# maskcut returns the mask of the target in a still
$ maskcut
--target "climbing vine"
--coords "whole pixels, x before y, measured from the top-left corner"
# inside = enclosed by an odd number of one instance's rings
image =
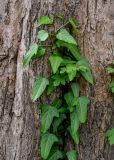
[[[111,129],[106,132],[106,136],[108,137],[108,141],[110,145],[114,145],[114,128]],[[112,62],[112,66],[107,67],[106,69],[108,74],[110,74],[113,78],[114,74],[114,62]],[[110,86],[111,92],[114,93],[114,82],[112,79]]]
[[[44,27],[38,33],[37,38],[39,43],[32,44],[29,49],[23,60],[23,67],[27,66],[31,60],[39,58],[45,56],[47,46],[53,53],[49,56],[49,60],[52,71],[50,76],[48,78],[40,76],[36,77],[36,79],[33,86],[31,99],[32,98],[33,102],[35,101],[45,92],[47,96],[51,96],[56,90],[59,87],[63,93],[59,97],[54,100],[51,104],[42,104],[41,109],[41,155],[42,159],[49,160],[56,160],[61,159],[76,160],[78,156],[75,148],[69,151],[64,149],[65,141],[65,137],[69,137],[74,141],[74,145],[78,145],[80,141],[80,135],[79,131],[80,125],[86,122],[87,116],[87,107],[90,102],[89,98],[85,96],[80,96],[80,77],[83,77],[88,83],[93,84],[93,78],[91,72],[90,66],[88,61],[85,57],[81,55],[78,45],[71,33],[69,31],[69,26],[75,34],[79,34],[76,24],[73,18],[69,18],[68,22],[64,25],[60,26],[60,28],[56,29],[54,21],[47,16],[43,16],[38,20],[37,25],[39,28]],[[45,25],[47,29],[48,27],[53,26],[50,31],[44,29]],[[50,43],[45,45],[45,41]]]

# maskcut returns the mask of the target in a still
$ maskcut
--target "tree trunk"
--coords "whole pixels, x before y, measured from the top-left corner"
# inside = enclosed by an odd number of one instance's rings
[[[91,65],[95,82],[92,87],[82,85],[83,93],[81,94],[88,94],[91,100],[91,104],[89,108],[89,115],[87,125],[81,126],[81,143],[79,147],[79,160],[114,160],[114,148],[107,145],[104,133],[110,127],[114,126],[114,119],[113,115],[114,111],[113,104],[113,99],[110,93],[107,89],[111,79],[105,72],[105,67],[110,64],[113,58],[114,39],[113,38],[113,8],[114,4],[109,0],[36,0],[4,0],[0,5],[0,68],[0,72],[1,76],[0,83],[1,88],[0,97],[1,95],[0,104],[0,160],[36,160],[40,159],[38,154],[39,144],[40,111],[37,106],[38,106],[44,101],[50,101],[50,99],[43,98],[34,103],[31,100],[30,96],[34,78],[39,75],[49,76],[50,70],[47,59],[49,53],[43,58],[34,62],[24,71],[22,67],[22,60],[28,49],[29,44],[35,41],[35,37],[37,32],[36,27],[36,20],[43,15],[50,15],[53,19],[56,13],[60,12],[64,17],[62,24],[64,24],[70,16],[74,16],[78,23],[81,34],[78,40],[82,52],[88,59]],[[58,21],[56,26],[60,25]]]

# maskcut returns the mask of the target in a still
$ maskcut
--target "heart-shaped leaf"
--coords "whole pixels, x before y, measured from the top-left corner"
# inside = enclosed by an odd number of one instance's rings
[[[74,31],[78,34],[79,34],[79,32],[77,28],[77,25],[75,21],[71,16],[69,19],[69,23],[70,23]]]
[[[74,64],[67,64],[66,67],[66,71],[68,75],[70,81],[72,81],[76,76],[76,65]]]
[[[80,135],[78,130],[74,135],[70,127],[68,129],[73,140],[74,140],[75,144],[77,144],[78,145],[80,141]]]
[[[57,109],[58,108],[53,107],[49,105],[48,107],[47,105],[47,109],[44,113],[43,111],[41,122],[41,128],[43,129],[41,129],[43,133],[46,133],[47,131],[50,127],[54,117],[59,117],[59,113]]]
[[[65,100],[68,106],[68,109],[72,112],[73,111],[73,107],[72,102],[74,98],[73,93],[71,92],[69,92],[65,94],[64,97]]]
[[[72,44],[77,45],[77,44],[75,40],[69,33],[66,29],[61,29],[57,35],[56,34],[56,38],[62,41]]]
[[[48,37],[49,36],[47,31],[43,30],[42,30],[38,32],[38,34],[37,38],[41,41],[45,41]]]
[[[37,78],[36,78],[32,91],[32,100],[34,101],[41,96],[44,91],[46,88],[46,87],[49,83],[48,79],[47,79],[43,77],[39,77]]]
[[[77,102],[77,111],[79,119],[79,120],[81,123],[85,123],[85,122],[87,118],[87,106],[90,102],[90,101],[87,97],[81,96],[83,97],[79,97],[76,102]]]
[[[77,160],[78,156],[77,152],[74,150],[72,150],[66,153],[68,160]]]
[[[47,133],[43,135],[41,139],[41,156],[43,159],[47,159],[49,155],[50,151],[52,147],[55,142],[58,142],[58,138],[53,134]]]
[[[45,55],[45,48],[44,48],[40,46],[39,45],[37,53],[33,55],[32,59],[36,59],[41,57]]]
[[[38,45],[36,44],[32,44],[34,45],[30,45],[29,51],[28,51],[23,60],[23,67],[26,67],[27,66],[34,55],[37,54],[38,49]]]
[[[79,97],[80,87],[79,83],[71,83],[71,88],[73,93],[75,97]]]
[[[44,16],[42,17],[38,20],[37,25],[38,27],[42,25],[51,24],[53,24],[53,20],[51,20],[48,16]]]
[[[78,115],[75,109],[72,113],[70,113],[71,129],[71,131],[73,135],[75,135],[79,128],[80,123],[79,120]]]
[[[81,67],[79,66],[83,67],[81,66],[85,67],[85,71],[80,70],[80,71],[82,75],[85,79],[87,81],[91,84],[93,84],[93,77],[91,72],[89,63],[86,58],[82,58],[81,60],[77,62],[76,67],[79,68]]]
[[[56,73],[63,60],[62,59],[59,55],[54,54],[52,55],[51,55],[49,59],[51,64],[52,69],[54,74]]]
[[[62,152],[58,150],[54,152],[50,157],[50,158],[47,159],[49,160],[56,160],[63,159],[64,156]]]

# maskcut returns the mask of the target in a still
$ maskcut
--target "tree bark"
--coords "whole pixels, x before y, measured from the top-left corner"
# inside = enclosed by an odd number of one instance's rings
[[[84,81],[82,86],[83,92],[81,93],[89,96],[91,100],[91,104],[89,107],[89,113],[87,125],[81,126],[81,143],[79,146],[79,160],[114,160],[114,148],[107,145],[104,133],[107,129],[113,126],[114,128],[114,117],[113,98],[108,90],[108,84],[110,83],[111,77],[105,72],[105,67],[112,62],[113,56],[114,40],[112,35],[113,31],[113,8],[114,4],[109,0],[58,0],[4,0],[0,5],[0,72],[1,76],[0,81],[0,88],[1,86],[0,95],[1,96],[0,103],[0,160],[36,160],[40,159],[38,153],[39,147],[40,112],[38,106],[45,101],[49,102],[50,98],[46,99],[45,97],[39,100],[35,103],[32,103],[30,96],[34,78],[39,75],[48,76],[50,71],[47,58],[50,53],[48,53],[45,57],[30,64],[30,65],[25,71],[22,67],[22,60],[28,49],[29,43],[35,42],[37,30],[36,27],[36,20],[43,15],[50,15],[53,19],[57,13],[60,12],[64,18],[62,22],[56,22],[57,27],[60,25],[65,23],[70,16],[74,16],[77,21],[81,35],[78,39],[81,51],[88,59],[91,65],[95,82],[92,87],[86,86]]]

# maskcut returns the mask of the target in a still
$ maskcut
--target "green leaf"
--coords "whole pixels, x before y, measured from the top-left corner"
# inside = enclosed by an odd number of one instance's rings
[[[48,85],[47,90],[47,95],[51,95],[54,91],[56,89],[54,85],[53,86],[53,81],[52,83]]]
[[[48,79],[41,77],[37,77],[39,78],[36,78],[32,91],[32,100],[34,101],[41,96],[44,91],[46,88],[46,87],[49,83]]]
[[[72,112],[73,110],[72,102],[74,98],[73,93],[71,92],[69,92],[65,94],[64,97],[65,100],[68,106],[70,111]]]
[[[73,56],[76,60],[80,60],[82,57],[80,52],[77,46],[76,45],[67,43],[63,41],[58,40],[56,43],[56,44],[58,48],[63,47],[64,47],[68,48]]]
[[[45,41],[48,37],[49,36],[47,31],[43,30],[42,30],[38,32],[38,34],[37,38],[41,41]]]
[[[53,81],[53,85],[56,87],[60,85],[65,85],[66,83],[67,81],[68,83],[68,77],[67,76],[63,74],[63,75],[56,74],[52,76]]]
[[[108,130],[106,133],[107,138],[108,136],[108,140],[110,145],[114,145],[114,128],[110,129],[112,130]]]
[[[77,45],[76,41],[75,40],[69,33],[66,29],[61,29],[57,35],[56,38],[62,41],[72,44]]]
[[[37,23],[38,27],[42,25],[51,24],[53,24],[53,20],[51,20],[48,16],[44,16],[40,18]]]
[[[112,87],[111,90],[112,93],[114,93],[114,87]]]
[[[64,57],[63,61],[61,65],[61,66],[64,65],[62,66],[69,64],[76,64],[76,61],[74,61],[70,58],[68,57]]]
[[[86,67],[85,70],[85,71],[80,70],[82,71],[80,71],[82,75],[85,79],[87,81],[91,84],[93,84],[93,78],[90,68],[89,61],[88,63],[87,59],[83,58],[81,60],[77,62],[76,67],[79,68],[81,67],[79,66],[83,67],[81,66]]]
[[[30,45],[29,51],[28,51],[23,60],[23,67],[26,67],[27,66],[34,55],[37,54],[38,49],[38,45],[36,44],[32,44],[34,45]]]
[[[62,59],[59,55],[56,55],[54,54],[49,57],[49,58],[54,75],[57,71],[63,60]]]
[[[36,59],[41,57],[45,55],[45,48],[44,48],[40,46],[39,45],[37,53],[33,55],[32,59]]]
[[[78,115],[75,109],[72,113],[70,113],[71,129],[71,131],[73,135],[75,135],[79,128],[80,123],[79,120]]]
[[[108,73],[109,74],[114,73],[114,68],[110,67],[107,67],[106,69]]]
[[[48,107],[51,106],[47,104],[43,104],[40,106],[41,108],[42,115],[46,112],[48,111]]]
[[[79,34],[79,32],[77,28],[77,25],[75,21],[71,16],[69,19],[69,23],[70,23],[74,31]]]
[[[62,152],[58,150],[54,152],[48,160],[56,160],[63,159],[63,157],[64,157]]]
[[[78,145],[80,141],[80,135],[78,130],[74,135],[73,132],[71,130],[70,126],[68,129],[73,140],[74,140],[75,144],[77,144]]]
[[[85,79],[87,81],[91,84],[93,84],[93,77],[91,71],[92,70],[88,70],[85,72],[81,72],[81,73]]]
[[[41,120],[41,131],[44,133],[48,132],[47,131],[50,127],[52,123],[54,117],[59,117],[59,113],[57,109],[58,108],[53,107],[49,105],[46,110],[47,111],[43,112]]]
[[[41,156],[43,159],[47,159],[49,155],[50,151],[52,147],[55,142],[58,142],[58,138],[53,134],[47,133],[43,135],[41,139]]]
[[[79,97],[80,87],[79,83],[71,83],[71,88],[73,93],[75,97]]]
[[[72,81],[76,76],[76,65],[74,64],[67,64],[66,67],[66,71],[68,74],[69,80]]]
[[[68,160],[77,160],[78,156],[76,151],[74,150],[72,150],[66,153]]]
[[[52,104],[52,106],[53,106],[58,109],[59,108],[60,108],[62,104],[62,100],[58,98],[55,98],[55,99]]]
[[[81,96],[83,97],[79,97],[77,100],[77,111],[79,120],[81,123],[85,123],[85,122],[87,118],[87,106],[90,102],[90,101],[87,97]]]
[[[62,122],[66,117],[65,114],[60,114],[60,117],[59,118],[55,118],[53,122],[53,131],[54,133],[57,132],[58,128]]]

